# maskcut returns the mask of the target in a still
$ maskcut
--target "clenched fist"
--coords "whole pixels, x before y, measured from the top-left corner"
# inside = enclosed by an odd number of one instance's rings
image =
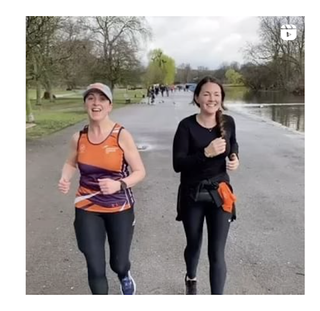
[[[227,163],[227,169],[233,171],[237,169],[239,165],[239,160],[235,153],[231,154],[230,159]]]
[[[215,138],[205,149],[205,156],[208,157],[214,157],[225,152],[226,150],[226,143],[225,139],[219,138]]]
[[[106,195],[108,194],[112,194],[120,190],[121,188],[121,183],[118,181],[117,181],[107,178],[103,179],[98,179],[99,184],[101,192]]]
[[[58,187],[61,193],[66,194],[68,193],[70,188],[70,183],[71,185],[70,181],[69,181],[64,178],[62,176],[58,184]]]

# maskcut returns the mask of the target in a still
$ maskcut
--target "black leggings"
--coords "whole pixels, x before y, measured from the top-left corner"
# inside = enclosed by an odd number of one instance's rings
[[[122,212],[112,213],[103,213],[89,212],[76,208],[75,219],[74,224],[77,241],[79,249],[84,255],[86,259],[88,271],[88,278],[89,284],[92,294],[108,294],[108,284],[106,276],[105,246],[106,234],[108,237],[110,252],[110,265],[112,270],[118,274],[119,280],[126,276],[130,268],[129,254],[134,228],[134,212],[132,208]]]
[[[184,254],[187,270],[187,274],[189,278],[195,278],[199,259],[202,241],[204,217],[206,217],[208,236],[208,253],[210,268],[210,278],[211,294],[223,294],[223,291],[226,278],[226,269],[225,256],[224,252],[231,219],[231,214],[224,212],[222,208],[218,208],[212,204],[191,202],[191,198],[185,207],[182,219],[187,239],[187,245],[185,249]]]

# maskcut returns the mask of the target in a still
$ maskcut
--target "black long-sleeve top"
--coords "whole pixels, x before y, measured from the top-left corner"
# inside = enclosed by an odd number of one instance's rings
[[[181,172],[180,180],[182,184],[193,184],[201,181],[207,178],[211,178],[224,173],[226,174],[226,157],[233,153],[238,154],[238,144],[236,138],[236,129],[234,120],[231,116],[223,114],[226,119],[224,127],[226,131],[226,149],[225,153],[209,158],[204,155],[204,148],[208,146],[211,141],[221,136],[220,130],[218,126],[215,126],[211,131],[203,127],[196,121],[196,113],[182,120],[179,124],[174,137],[173,146],[173,167],[176,172]]]

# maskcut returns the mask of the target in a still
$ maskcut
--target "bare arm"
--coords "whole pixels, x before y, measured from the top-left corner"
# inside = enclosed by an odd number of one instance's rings
[[[131,168],[132,172],[129,176],[122,180],[130,187],[134,186],[145,178],[146,174],[145,169],[138,150],[131,135],[126,129],[122,129],[120,133],[119,140],[119,145],[123,150],[125,159]]]
[[[62,172],[61,179],[63,179],[66,181],[70,181],[76,171],[77,167],[77,146],[79,137],[79,133],[77,131],[72,137],[70,144],[70,148],[68,156],[66,161],[63,167]]]

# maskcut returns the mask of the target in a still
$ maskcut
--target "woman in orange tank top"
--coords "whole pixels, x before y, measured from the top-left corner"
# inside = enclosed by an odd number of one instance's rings
[[[69,192],[71,180],[78,167],[80,174],[79,186],[75,200],[75,219],[74,224],[78,247],[85,257],[87,263],[89,284],[92,294],[108,294],[108,282],[106,276],[105,241],[107,236],[110,249],[110,267],[119,277],[121,294],[134,295],[137,287],[130,273],[130,264],[129,255],[134,225],[134,197],[131,188],[144,179],[145,175],[145,169],[131,134],[120,125],[112,121],[109,117],[112,107],[112,93],[108,86],[101,83],[90,84],[84,94],[84,104],[88,115],[89,123],[83,130],[74,134],[71,140],[69,155],[63,167],[61,177],[58,186],[61,192],[65,194]]]

